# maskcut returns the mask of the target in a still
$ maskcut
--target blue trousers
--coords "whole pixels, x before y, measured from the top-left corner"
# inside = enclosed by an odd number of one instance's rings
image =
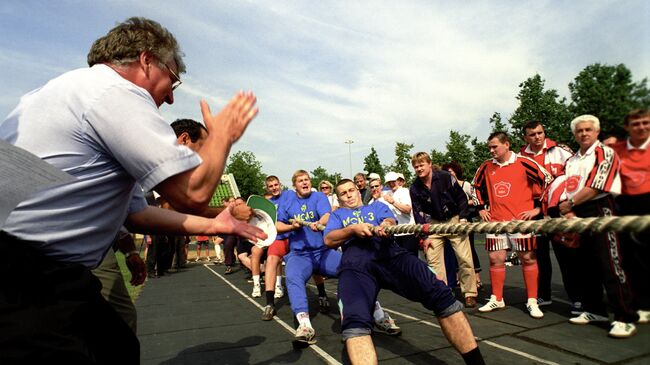
[[[308,312],[308,303],[305,285],[309,279],[314,274],[319,274],[329,277],[336,277],[342,254],[336,250],[323,247],[324,248],[312,251],[292,251],[284,257],[286,276],[286,283],[292,310],[295,314],[302,312]]]

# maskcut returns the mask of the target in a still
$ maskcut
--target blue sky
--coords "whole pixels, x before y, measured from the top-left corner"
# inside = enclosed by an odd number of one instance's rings
[[[278,175],[286,185],[295,169],[313,170],[318,166],[349,176],[349,150],[345,140],[351,140],[352,172],[363,170],[363,159],[374,145],[384,165],[393,161],[395,140],[414,144],[413,151],[443,150],[451,128],[482,139],[487,137],[489,116],[499,111],[505,119],[516,109],[518,84],[539,72],[548,87],[567,97],[567,84],[589,63],[626,64],[636,81],[650,75],[650,1],[462,1],[324,1],[4,1],[0,6],[0,66],[3,76],[3,92],[0,96],[0,113],[4,118],[17,103],[20,96],[65,71],[85,66],[86,54],[92,42],[129,16],[143,16],[159,21],[176,36],[184,52],[188,72],[182,76],[184,83],[175,93],[175,104],[162,106],[162,113],[170,122],[183,116],[200,120],[199,100],[204,97],[215,111],[238,90],[251,90],[257,94],[260,113],[232,151],[251,150],[262,164],[265,173]]]

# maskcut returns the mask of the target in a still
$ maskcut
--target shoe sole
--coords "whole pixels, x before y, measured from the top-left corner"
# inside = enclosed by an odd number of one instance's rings
[[[481,313],[488,313],[496,311],[498,311],[506,309],[506,307],[499,307],[492,309],[483,311],[482,312],[480,308],[477,310]]]
[[[317,342],[315,338],[310,340],[302,339],[294,339],[292,342],[292,346],[297,349],[309,347],[309,346],[314,344]]]
[[[618,339],[625,339],[630,337],[636,334],[637,330],[635,329],[630,333],[625,335],[609,334],[607,335],[610,337]]]
[[[393,332],[386,331],[375,328],[375,332],[390,336],[401,336],[402,332],[402,330],[401,329]]]

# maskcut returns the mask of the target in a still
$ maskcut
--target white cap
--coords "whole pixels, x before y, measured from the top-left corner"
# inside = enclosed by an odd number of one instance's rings
[[[390,171],[392,172],[388,172],[385,177],[385,182],[387,183],[391,181],[395,181],[398,179],[399,175],[395,172]]]
[[[403,179],[401,180],[405,180],[405,178],[403,174],[401,173],[397,173],[398,178]]]
[[[368,175],[368,179],[370,180],[377,179],[381,179],[381,177],[376,173],[371,173]]]

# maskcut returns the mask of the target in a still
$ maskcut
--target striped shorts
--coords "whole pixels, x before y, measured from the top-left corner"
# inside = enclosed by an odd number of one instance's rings
[[[531,234],[514,233],[512,234],[486,234],[486,250],[489,251],[507,250],[522,251],[531,251],[536,249],[536,236]]]

